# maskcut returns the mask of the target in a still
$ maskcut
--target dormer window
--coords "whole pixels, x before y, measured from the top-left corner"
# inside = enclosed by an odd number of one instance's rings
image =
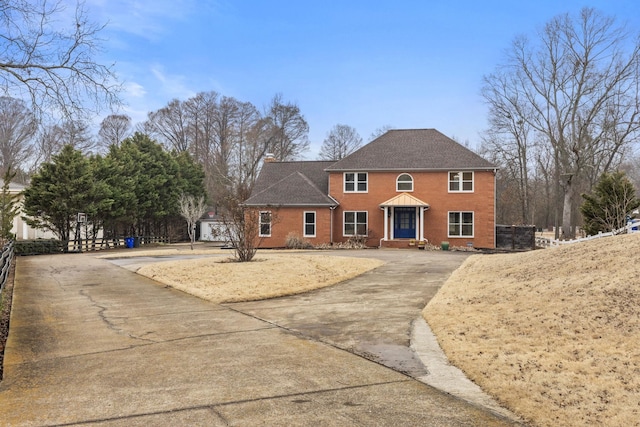
[[[407,174],[402,174],[397,177],[396,184],[396,190],[399,192],[412,192],[413,190],[413,179],[411,175]]]

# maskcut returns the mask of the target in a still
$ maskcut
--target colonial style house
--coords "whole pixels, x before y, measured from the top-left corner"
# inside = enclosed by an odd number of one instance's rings
[[[397,247],[413,247],[424,241],[439,246],[445,241],[451,246],[495,248],[495,178],[496,166],[434,129],[417,129],[413,130],[391,130],[339,161],[299,161],[287,162],[265,161],[250,198],[244,203],[247,208],[259,211],[260,248],[285,247],[288,234],[293,233],[314,245],[343,242],[355,238],[363,239],[368,246]]]

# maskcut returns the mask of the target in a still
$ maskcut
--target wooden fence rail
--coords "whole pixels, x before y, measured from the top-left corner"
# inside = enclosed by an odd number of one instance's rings
[[[559,240],[542,237],[536,237],[536,247],[545,248],[554,247],[581,242],[622,234],[632,233],[640,231],[640,220],[632,220],[624,227],[614,231],[605,233],[599,233],[595,235],[585,237],[571,240]]]
[[[20,240],[16,242],[16,247],[15,251],[16,255],[26,255],[49,254],[61,253],[65,252],[72,253],[98,251],[107,249],[128,248],[127,240],[132,239],[130,242],[132,247],[139,247],[145,245],[163,243],[171,243],[170,238],[166,237],[148,236],[140,236],[138,237],[122,237],[100,238],[95,240],[69,241],[63,241],[52,239]]]
[[[11,241],[3,247],[1,256],[0,257],[1,270],[0,271],[0,295],[1,295],[10,270],[14,254],[14,243],[15,242]]]

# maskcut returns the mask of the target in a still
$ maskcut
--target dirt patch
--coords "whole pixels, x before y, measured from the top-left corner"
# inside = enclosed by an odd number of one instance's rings
[[[640,418],[640,295],[640,265],[632,259],[640,250],[640,233],[608,238],[527,253],[472,256],[454,273],[425,309],[423,313],[451,362],[508,408],[536,425],[546,426],[569,425],[637,425]]]
[[[258,300],[296,294],[331,285],[350,279],[383,264],[381,260],[317,255],[310,256],[291,252],[258,254],[253,262],[239,263],[227,258],[209,258],[161,262],[146,265],[140,268],[137,273],[193,295],[216,303]]]

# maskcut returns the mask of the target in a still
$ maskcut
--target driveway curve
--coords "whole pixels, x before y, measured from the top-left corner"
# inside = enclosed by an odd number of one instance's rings
[[[429,373],[410,347],[412,323],[421,315],[421,311],[436,293],[446,279],[467,257],[469,253],[459,252],[392,250],[368,250],[362,251],[342,250],[322,254],[353,257],[355,263],[359,257],[382,259],[384,265],[339,285],[294,296],[254,302],[227,304],[227,307],[313,339],[324,342],[356,354],[416,378]]]
[[[425,369],[395,346],[406,346],[405,338],[396,337],[406,326],[390,326],[418,313],[438,287],[423,280],[424,290],[407,293],[414,314],[400,315],[401,309],[386,310],[398,296],[384,296],[383,283],[373,284],[370,274],[331,288],[309,294],[249,304],[216,305],[171,289],[89,254],[18,258],[11,326],[5,357],[5,374],[0,386],[0,424],[15,426],[99,425],[104,426],[157,425],[290,425],[365,426],[374,425],[489,426],[515,425],[512,421],[434,389],[402,373],[421,374]],[[381,267],[401,283],[411,278],[421,279],[419,268],[408,273],[408,265],[396,260]],[[425,269],[437,270],[443,261],[417,252],[399,257],[420,256]],[[346,301],[339,301],[341,296],[348,300],[361,320],[350,320]],[[349,256],[371,256],[367,251]],[[375,317],[382,321],[368,324]],[[395,365],[401,372],[386,367]]]

